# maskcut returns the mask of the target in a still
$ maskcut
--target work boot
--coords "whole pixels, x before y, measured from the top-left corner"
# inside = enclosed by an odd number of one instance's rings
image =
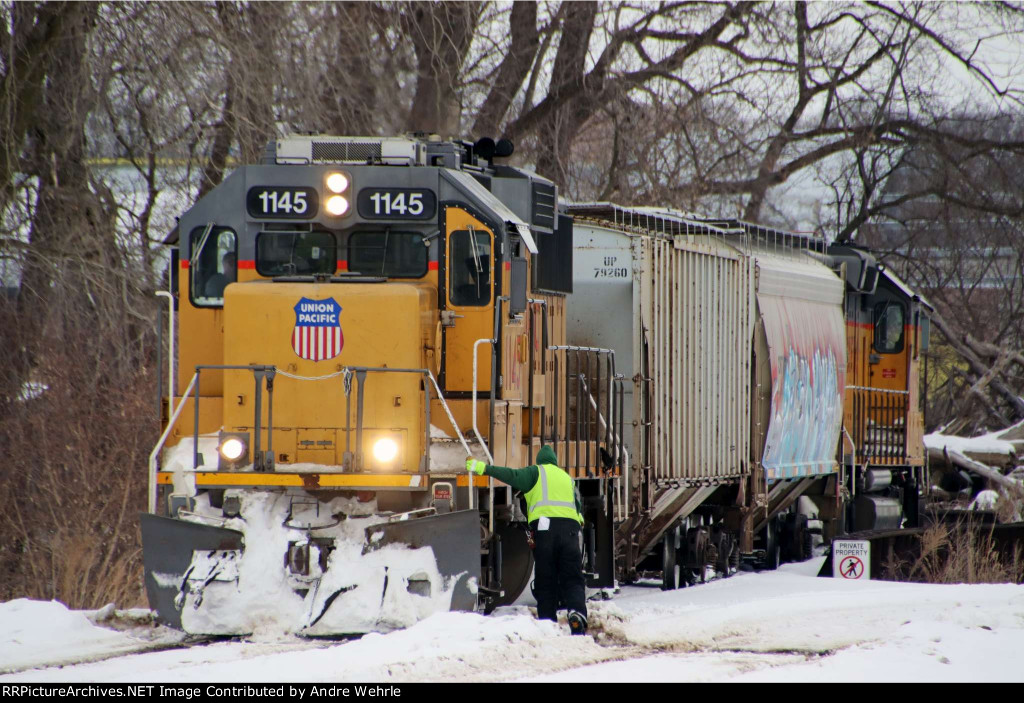
[[[567,619],[572,635],[585,635],[587,627],[587,617],[576,611],[570,611],[568,614]]]

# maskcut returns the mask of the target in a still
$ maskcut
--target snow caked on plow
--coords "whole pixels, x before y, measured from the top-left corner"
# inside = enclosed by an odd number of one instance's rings
[[[222,509],[211,506],[205,493],[197,496],[192,510],[179,512],[176,519],[143,514],[143,536],[146,583],[151,603],[162,620],[193,635],[256,635],[295,634],[313,636],[352,634],[405,628],[438,611],[475,609],[479,567],[479,518],[474,510],[438,515],[419,513],[377,514],[375,501],[364,503],[339,496],[326,503],[304,494],[227,490],[224,502],[237,502],[237,517],[225,517]]]

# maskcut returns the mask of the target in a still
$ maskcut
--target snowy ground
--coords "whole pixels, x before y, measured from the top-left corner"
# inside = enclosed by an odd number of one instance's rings
[[[0,604],[0,672],[0,682],[163,682],[524,681],[1024,681],[1019,652],[1024,651],[1024,587],[1008,585],[953,586],[844,581],[814,578],[822,558],[784,567],[777,572],[747,573],[697,587],[667,593],[653,587],[626,587],[611,600],[591,604],[592,637],[570,637],[566,625],[535,621],[525,607],[506,608],[488,617],[464,613],[439,613],[406,630],[344,642],[309,641],[292,638],[226,641],[167,649],[179,636],[164,629],[117,620],[122,632],[96,625],[83,613],[66,610],[61,604],[21,600]],[[124,655],[140,647],[165,649]],[[46,663],[66,666],[37,669]]]

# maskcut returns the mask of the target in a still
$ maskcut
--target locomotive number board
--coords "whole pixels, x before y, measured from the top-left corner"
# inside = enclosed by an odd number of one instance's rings
[[[313,217],[317,214],[319,206],[319,196],[315,189],[307,187],[256,186],[248,190],[246,199],[247,211],[251,217],[265,219],[307,219]]]
[[[359,191],[357,198],[357,207],[359,215],[365,219],[417,219],[428,220],[434,218],[436,211],[436,196],[432,191],[419,189],[367,188]]]

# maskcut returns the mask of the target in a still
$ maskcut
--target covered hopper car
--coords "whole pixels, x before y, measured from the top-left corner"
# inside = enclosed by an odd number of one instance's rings
[[[628,208],[606,203],[570,204],[575,236],[574,290],[568,301],[568,336],[574,344],[616,348],[621,369],[635,381],[626,389],[627,491],[615,524],[619,576],[630,579],[646,571],[660,571],[666,588],[704,578],[710,569],[727,576],[743,556],[769,567],[810,556],[813,530],[828,540],[841,532],[892,528],[917,523],[924,461],[922,398],[919,384],[921,351],[927,346],[929,306],[861,248],[826,244],[822,239],[731,220],[712,220],[656,208]]]
[[[542,443],[551,445],[578,485],[585,511],[584,556],[590,587],[608,587],[656,570],[668,588],[735,570],[744,558],[770,566],[805,554],[811,528],[820,523],[826,537],[848,529],[896,524],[916,515],[922,464],[918,361],[927,337],[926,305],[862,251],[748,225],[603,204],[561,205],[554,182],[499,161],[512,151],[508,142],[453,142],[424,137],[390,138],[295,136],[271,141],[261,164],[241,166],[178,218],[168,299],[171,348],[164,411],[165,430],[150,456],[150,508],[142,517],[146,588],[153,608],[169,624],[195,634],[248,634],[272,621],[302,635],[340,634],[405,626],[439,609],[488,610],[515,601],[529,584],[532,566],[521,499],[506,487],[464,471],[468,453],[498,465],[529,465]]]

